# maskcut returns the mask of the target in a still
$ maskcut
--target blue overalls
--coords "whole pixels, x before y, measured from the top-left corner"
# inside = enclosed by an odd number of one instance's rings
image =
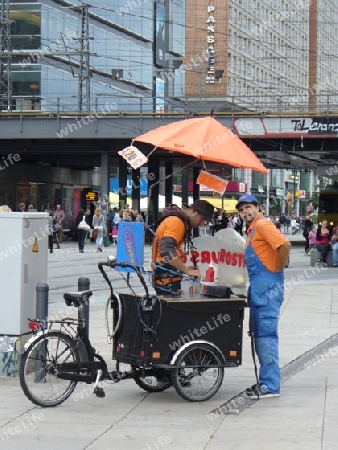
[[[245,260],[250,282],[249,298],[250,304],[251,326],[255,341],[255,349],[260,363],[259,378],[260,385],[269,392],[276,393],[280,393],[280,375],[278,345],[278,322],[281,305],[283,301],[284,289],[284,275],[283,271],[274,273],[269,271],[262,263],[256,254],[251,243],[255,228],[253,228],[248,239],[248,245],[245,251]]]

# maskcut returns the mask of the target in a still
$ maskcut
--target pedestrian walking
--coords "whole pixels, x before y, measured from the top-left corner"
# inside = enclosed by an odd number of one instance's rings
[[[58,237],[58,241],[57,248],[60,248],[60,245],[58,244],[62,243],[63,228],[63,224],[65,219],[65,212],[61,209],[61,205],[59,204],[58,203],[56,209],[54,212],[54,217],[56,220],[58,225],[57,226],[58,230],[57,231]]]
[[[309,234],[313,226],[313,222],[310,217],[311,216],[306,216],[304,221],[303,236],[305,239],[306,240],[305,245],[305,255],[306,257],[309,253]]]
[[[103,236],[105,232],[106,234],[106,227],[104,218],[102,214],[102,209],[99,207],[97,207],[94,214],[92,223],[93,229],[93,233],[97,247],[97,252],[102,252],[102,248]]]
[[[317,248],[321,255],[316,264],[324,268],[328,267],[327,262],[327,257],[330,251],[330,242],[332,235],[332,230],[328,228],[328,224],[327,220],[323,220],[322,223],[321,227],[318,227],[317,232],[316,238],[317,242]]]
[[[85,213],[83,209],[79,209],[78,214],[75,221],[75,229],[77,233],[78,243],[79,252],[84,254],[84,247],[87,234],[89,230],[88,229],[89,227],[86,221],[86,218]]]
[[[309,233],[308,239],[309,241],[309,245],[308,250],[305,254],[306,256],[310,256],[311,254],[311,250],[317,248],[317,227],[314,225],[313,225]],[[338,265],[338,262],[337,263]]]
[[[112,230],[110,234],[111,238],[113,244],[116,245],[117,243],[118,232],[118,228],[117,225],[114,225]]]

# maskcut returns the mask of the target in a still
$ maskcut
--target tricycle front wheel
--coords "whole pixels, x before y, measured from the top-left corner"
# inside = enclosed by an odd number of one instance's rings
[[[186,400],[193,402],[204,401],[212,397],[219,389],[222,383],[224,375],[224,361],[223,357],[217,349],[208,344],[196,343],[184,349],[178,357],[175,364],[176,368],[172,371],[172,383],[179,395]]]
[[[172,381],[171,383],[170,375],[166,374],[165,372],[154,369],[146,369],[142,377],[142,372],[140,369],[135,375],[134,379],[137,385],[143,389],[148,392],[162,392],[172,386]]]

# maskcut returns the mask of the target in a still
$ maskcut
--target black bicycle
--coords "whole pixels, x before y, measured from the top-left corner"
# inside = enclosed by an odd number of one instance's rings
[[[173,386],[181,397],[190,401],[204,401],[213,396],[221,386],[224,374],[224,367],[234,367],[241,364],[242,325],[246,303],[242,299],[163,298],[150,294],[140,268],[110,259],[97,265],[110,288],[111,294],[107,302],[112,308],[112,329],[108,332],[113,348],[113,358],[116,362],[116,371],[109,372],[105,361],[92,346],[88,337],[84,310],[92,294],[90,290],[63,294],[66,304],[78,308],[78,319],[68,318],[46,321],[30,320],[29,325],[34,334],[25,345],[21,356],[20,373],[20,382],[25,395],[36,405],[47,407],[59,405],[71,395],[79,381],[93,385],[93,392],[99,397],[106,396],[100,382],[107,379],[117,382],[123,379],[132,378],[140,387],[149,392],[161,392]],[[137,274],[145,292],[144,296],[133,294],[115,294],[110,280],[103,267],[131,269]],[[120,363],[128,364],[128,370],[120,370]]]

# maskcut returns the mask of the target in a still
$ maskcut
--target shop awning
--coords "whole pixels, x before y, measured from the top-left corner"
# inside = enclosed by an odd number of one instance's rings
[[[223,201],[223,209],[228,213],[232,213],[237,212],[235,205],[237,204],[237,200],[230,199],[224,198]],[[222,197],[204,196],[199,198],[209,201],[216,209],[222,209]],[[109,199],[111,205],[119,207],[119,195],[114,193],[110,192]],[[140,209],[143,211],[147,210],[148,204],[148,198],[146,197],[141,199],[140,205]],[[163,209],[165,206],[165,197],[161,195],[159,197],[159,209]],[[181,207],[182,201],[181,197],[173,196],[173,202]],[[127,201],[131,206],[132,200],[129,196]],[[189,204],[193,203],[192,197],[189,197]]]
[[[222,204],[222,197],[202,197],[200,198],[209,201],[215,208],[224,210],[228,213],[233,213],[238,212],[236,208],[235,207],[237,203],[237,200],[224,198]]]

